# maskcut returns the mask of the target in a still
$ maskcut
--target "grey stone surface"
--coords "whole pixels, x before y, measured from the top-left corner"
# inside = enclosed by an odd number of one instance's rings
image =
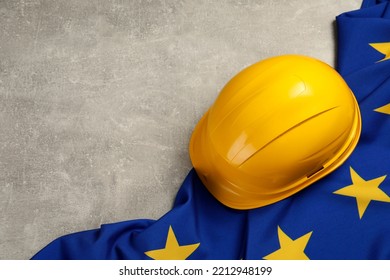
[[[235,74],[248,65],[271,56],[289,53],[298,53],[312,56],[334,65],[335,57],[334,17],[340,13],[359,8],[361,0],[340,1],[336,0],[191,1],[91,0],[0,0],[0,259],[27,259],[56,237],[69,233],[99,227],[100,224],[139,218],[157,219],[170,210],[175,194],[191,167],[187,148],[191,133],[196,123],[211,104],[224,84]]]

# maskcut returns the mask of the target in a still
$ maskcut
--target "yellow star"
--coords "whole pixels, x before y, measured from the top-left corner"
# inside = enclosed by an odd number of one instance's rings
[[[177,240],[173,230],[170,225],[167,238],[165,248],[161,249],[153,250],[145,252],[146,255],[153,259],[158,260],[184,260],[188,258],[198,247],[200,243],[193,244],[180,246]]]
[[[278,236],[280,245],[280,249],[279,249],[268,255],[262,258],[268,260],[310,260],[304,252],[304,251],[311,236],[312,232],[310,232],[294,240],[293,240],[283,232],[278,225]]]
[[[370,43],[369,45],[379,52],[385,55],[385,57],[377,62],[380,62],[385,60],[390,59],[390,42],[385,42],[383,43]]]
[[[386,105],[385,105],[374,110],[374,111],[387,114],[390,114],[390,103]]]
[[[390,197],[380,189],[379,190],[379,185],[383,182],[387,175],[370,180],[367,181],[362,178],[350,167],[350,171],[352,182],[353,184],[340,189],[333,193],[346,196],[354,197],[356,198],[359,214],[360,219],[361,219],[367,208],[370,202],[373,200],[384,202],[390,202]]]

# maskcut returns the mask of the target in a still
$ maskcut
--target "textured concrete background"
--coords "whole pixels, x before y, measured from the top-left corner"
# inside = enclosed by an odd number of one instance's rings
[[[343,12],[359,8],[362,0],[288,0],[194,1],[56,0],[0,0],[0,259],[27,259],[56,237],[69,233],[98,227],[102,224],[137,218],[158,218],[169,210],[177,190],[191,168],[187,148],[192,129],[226,82],[241,69],[264,58],[287,53],[298,53],[316,57],[334,65],[334,17]]]

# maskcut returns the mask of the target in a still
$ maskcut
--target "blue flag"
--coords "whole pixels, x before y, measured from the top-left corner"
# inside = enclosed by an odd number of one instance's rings
[[[390,259],[390,175],[390,130],[390,1],[364,0],[361,9],[339,15],[336,19],[338,32],[338,71],[346,80],[358,100],[362,116],[362,132],[358,146],[347,161],[334,172],[295,195],[274,204],[252,210],[233,210],[219,203],[204,187],[194,170],[190,171],[179,191],[171,210],[158,220],[143,219],[103,225],[98,229],[71,234],[58,238],[37,253],[32,259],[258,259]]]

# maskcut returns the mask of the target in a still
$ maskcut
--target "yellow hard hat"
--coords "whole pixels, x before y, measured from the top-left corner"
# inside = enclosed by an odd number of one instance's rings
[[[192,135],[190,143],[190,156],[195,170],[206,187],[216,199],[227,206],[237,209],[251,209],[271,204],[290,196],[330,173],[342,164],[349,156],[357,144],[361,129],[361,120],[359,108],[353,93],[340,75],[330,66],[318,60],[300,55],[286,55],[265,59],[243,70],[228,82],[219,95],[215,102],[198,123]]]

